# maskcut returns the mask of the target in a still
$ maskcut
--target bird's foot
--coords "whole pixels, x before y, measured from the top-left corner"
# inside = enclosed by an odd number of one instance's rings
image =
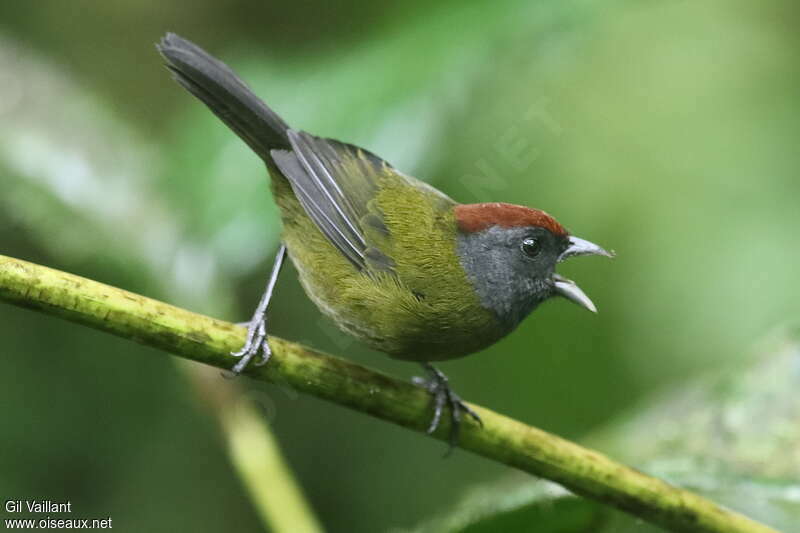
[[[237,351],[231,352],[231,355],[240,359],[231,369],[234,375],[240,374],[254,357],[260,354],[260,358],[255,364],[259,366],[266,364],[271,356],[271,349],[268,343],[266,332],[266,322],[263,316],[259,319],[255,317],[251,322],[247,324],[248,330],[246,341],[243,347]]]
[[[479,416],[468,406],[462,400],[450,387],[446,375],[431,365],[423,362],[423,366],[430,376],[430,380],[418,377],[413,378],[413,382],[427,389],[434,398],[434,414],[426,433],[431,434],[438,428],[445,405],[449,405],[451,418],[451,427],[449,439],[449,447],[445,455],[449,455],[458,442],[462,413],[465,413],[482,426],[482,422]]]
[[[230,354],[241,359],[231,369],[234,376],[240,374],[254,357],[261,353],[260,360],[254,363],[258,366],[266,364],[272,353],[267,337],[266,324],[266,313],[279,274],[286,256],[286,248],[283,244],[279,247],[265,291],[250,321],[241,325],[247,325],[248,329],[245,345],[239,350]]]

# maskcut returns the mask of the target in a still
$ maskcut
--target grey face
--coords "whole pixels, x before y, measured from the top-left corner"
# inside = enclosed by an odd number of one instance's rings
[[[540,303],[554,294],[555,283],[552,277],[559,257],[570,246],[566,238],[558,238],[546,229],[536,227],[508,228],[494,226],[476,233],[458,235],[458,249],[462,264],[483,305],[493,311],[500,320],[510,328],[514,327]]]
[[[594,254],[612,256],[608,252],[590,242],[572,237],[558,237],[546,229],[538,227],[506,228],[493,226],[481,232],[458,235],[458,250],[461,262],[483,305],[492,311],[509,330],[514,328],[543,301],[554,295],[561,295],[593,311],[595,307],[584,293],[572,282],[554,273],[557,263],[570,256]]]

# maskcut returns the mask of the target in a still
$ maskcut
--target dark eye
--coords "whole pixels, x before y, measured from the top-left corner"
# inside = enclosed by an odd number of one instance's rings
[[[522,251],[529,257],[533,258],[537,256],[540,252],[542,247],[539,239],[535,237],[527,237],[522,240],[521,247]]]

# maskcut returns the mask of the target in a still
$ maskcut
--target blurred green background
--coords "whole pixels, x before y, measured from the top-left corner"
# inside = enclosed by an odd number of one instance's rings
[[[663,389],[717,368],[734,368],[751,353],[756,340],[800,313],[797,291],[800,106],[799,5],[790,0],[757,3],[741,0],[685,1],[407,2],[266,2],[50,0],[0,3],[0,253],[52,266],[232,321],[245,321],[258,299],[278,241],[279,223],[261,162],[211,114],[171,80],[153,46],[166,30],[190,38],[235,68],[264,99],[295,127],[361,145],[462,202],[507,201],[546,209],[577,234],[618,252],[617,260],[583,259],[565,265],[561,272],[579,282],[601,310],[595,317],[561,300],[543,306],[512,335],[481,354],[441,365],[463,397],[564,436],[578,440]],[[113,517],[116,528],[131,531],[256,531],[262,527],[228,461],[213,419],[171,358],[136,344],[3,304],[0,309],[3,434],[0,440],[0,496],[69,499],[81,517]],[[220,380],[218,387],[243,387],[261,404],[315,510],[330,531],[369,532],[409,527],[452,506],[471,486],[504,478],[509,469],[460,451],[442,461],[443,444],[319,401],[245,380]],[[368,351],[336,330],[308,301],[289,267],[282,275],[272,309],[271,332],[409,378],[418,368]]]

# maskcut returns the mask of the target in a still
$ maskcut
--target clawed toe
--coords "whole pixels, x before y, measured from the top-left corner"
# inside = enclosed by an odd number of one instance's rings
[[[286,256],[286,247],[282,244],[279,249],[264,293],[250,321],[240,325],[246,325],[248,330],[245,344],[241,349],[230,354],[241,359],[232,367],[233,374],[238,376],[255,356],[261,353],[261,357],[255,364],[260,367],[268,362],[272,353],[267,338],[266,313],[279,274]]]
[[[241,358],[232,368],[232,372],[236,375],[241,373],[255,356],[261,353],[261,358],[255,365],[261,366],[267,363],[271,355],[271,351],[266,336],[266,326],[264,320],[249,322],[247,338],[245,344],[240,350],[229,353],[235,357]]]
[[[434,403],[434,414],[427,431],[428,435],[434,433],[440,424],[445,404],[449,405],[451,418],[451,427],[448,450],[445,455],[449,455],[458,442],[462,413],[466,414],[482,427],[482,422],[477,413],[464,403],[461,399],[449,386],[447,378],[441,371],[429,364],[422,364],[431,377],[428,381],[418,377],[412,378],[412,382],[427,389],[433,395]]]
[[[264,339],[261,344],[260,350],[261,352],[261,358],[254,364],[257,366],[262,366],[266,364],[269,360],[271,356],[272,351],[267,340],[268,339]]]
[[[468,415],[481,427],[483,427],[483,423],[482,420],[476,412],[459,399],[459,404],[461,409]]]

